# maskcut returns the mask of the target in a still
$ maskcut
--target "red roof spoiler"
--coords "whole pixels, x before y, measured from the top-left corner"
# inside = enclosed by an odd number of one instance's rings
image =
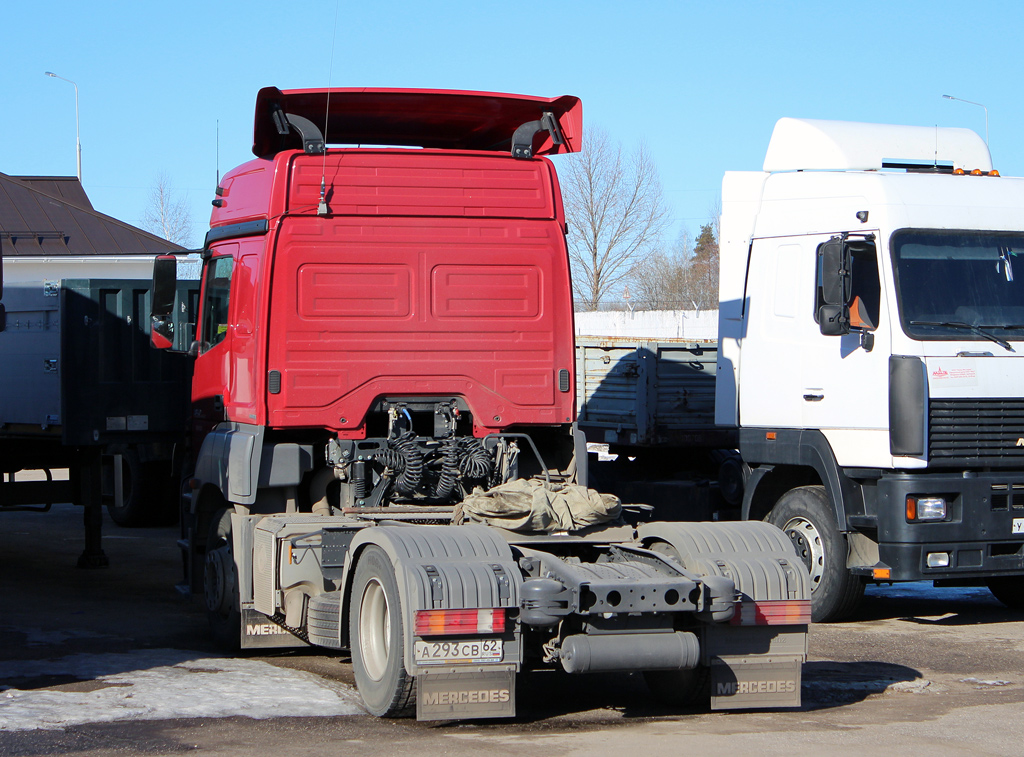
[[[353,88],[286,90],[268,87],[259,90],[256,101],[253,154],[265,158],[287,149],[303,149],[310,154],[322,154],[326,144],[360,144],[413,146],[431,148],[512,152],[515,157],[526,158],[538,155],[580,151],[582,132],[582,104],[577,97],[542,98],[520,95],[469,91]]]

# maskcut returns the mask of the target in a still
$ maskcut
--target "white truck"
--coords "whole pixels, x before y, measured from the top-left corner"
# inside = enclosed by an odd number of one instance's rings
[[[579,343],[581,394],[580,426],[592,441],[609,441],[613,450],[642,458],[644,445],[663,467],[676,446],[675,468],[683,468],[694,458],[677,452],[682,446],[721,444],[710,431],[733,435],[744,465],[745,487],[736,508],[722,507],[721,516],[770,521],[788,533],[810,569],[814,621],[838,619],[853,611],[867,581],[931,580],[949,585],[987,584],[998,599],[1012,607],[1024,606],[1024,257],[1024,179],[999,177],[984,141],[970,130],[785,119],[776,124],[762,171],[726,173],[723,181],[720,256],[720,318],[713,426],[701,399],[709,388],[707,357],[717,345],[638,343],[634,350],[594,340]],[[615,380],[633,381],[637,408],[613,405]],[[604,394],[594,371],[610,375]],[[687,370],[693,375],[684,391],[677,382]]]

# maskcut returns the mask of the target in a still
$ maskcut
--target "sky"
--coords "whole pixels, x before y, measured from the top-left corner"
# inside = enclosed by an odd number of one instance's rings
[[[7,113],[0,120],[0,171],[9,175],[75,175],[75,91],[70,83],[43,75],[48,70],[77,83],[84,186],[96,210],[140,226],[152,190],[161,174],[192,209],[197,247],[207,227],[217,176],[251,158],[253,107],[259,88],[380,87],[483,90],[547,96],[576,95],[583,100],[585,126],[599,126],[628,151],[644,143],[657,165],[673,222],[668,237],[687,231],[692,238],[712,214],[725,170],[760,170],[774,123],[782,116],[970,128],[985,136],[984,108],[941,98],[945,93],[986,106],[994,165],[1004,175],[1024,176],[1024,151],[1016,126],[1024,121],[1024,103],[1018,95],[1024,3],[995,1],[775,2],[608,1],[528,3],[313,0],[297,4],[251,0],[87,3],[39,0],[5,7],[0,79]]]

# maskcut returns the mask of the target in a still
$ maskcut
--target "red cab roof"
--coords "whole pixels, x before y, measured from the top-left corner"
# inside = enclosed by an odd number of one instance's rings
[[[579,151],[582,132],[582,103],[574,96],[546,98],[500,93],[442,90],[348,88],[288,90],[267,87],[259,90],[256,103],[253,152],[257,157],[269,157],[285,149],[303,149],[303,141],[296,131],[281,127],[282,114],[306,119],[317,128],[327,144],[365,144],[490,151],[509,151],[517,128],[551,114],[559,127],[561,140],[554,138],[546,123],[532,142],[533,154],[552,154]]]

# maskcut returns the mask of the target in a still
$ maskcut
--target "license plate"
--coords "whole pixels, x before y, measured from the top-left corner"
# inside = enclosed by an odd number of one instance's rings
[[[1024,518],[1014,518],[1012,522],[1012,534],[1024,534]]]
[[[501,662],[503,658],[503,648],[501,639],[481,639],[469,641],[449,641],[429,642],[416,640],[415,645],[415,659],[417,663],[426,665],[433,664],[447,664]]]

